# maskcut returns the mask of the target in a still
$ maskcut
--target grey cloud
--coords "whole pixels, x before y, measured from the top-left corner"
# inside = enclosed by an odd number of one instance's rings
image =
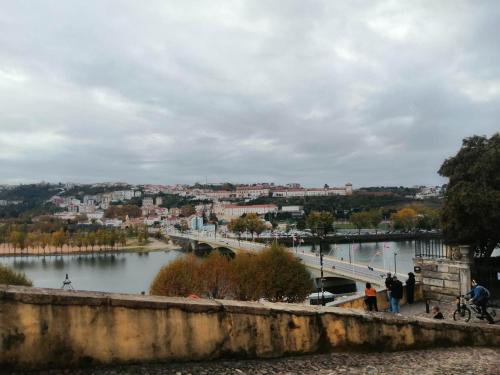
[[[77,181],[119,180],[164,183],[225,180],[245,182],[267,180],[279,182],[298,181],[308,185],[353,183],[359,185],[442,183],[436,172],[443,160],[457,151],[464,136],[497,132],[500,96],[500,49],[498,45],[500,4],[493,1],[476,5],[466,1],[378,2],[228,1],[194,2],[76,1],[69,3],[48,0],[35,2],[4,2],[0,16],[0,169],[3,182],[48,180]]]

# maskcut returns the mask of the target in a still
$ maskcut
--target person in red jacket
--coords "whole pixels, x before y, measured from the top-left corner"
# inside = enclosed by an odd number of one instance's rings
[[[369,311],[378,311],[377,300],[377,293],[376,289],[372,287],[371,283],[367,282],[369,283],[366,283],[365,294],[365,301]]]

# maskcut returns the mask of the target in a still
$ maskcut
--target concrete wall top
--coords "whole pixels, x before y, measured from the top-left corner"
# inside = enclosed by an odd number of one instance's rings
[[[369,313],[351,308],[327,307],[279,303],[177,298],[33,288],[2,285],[0,291],[0,369],[33,369],[158,361],[186,361],[234,357],[253,358],[265,358],[339,350],[396,350],[456,345],[500,346],[500,327],[471,325],[449,321],[437,321],[427,318],[413,318],[381,313]]]
[[[5,285],[0,285],[0,304],[9,301],[23,304],[38,305],[69,306],[105,306],[147,310],[176,308],[189,313],[217,313],[221,312],[254,315],[271,316],[282,313],[304,316],[334,314],[340,317],[361,317],[367,320],[382,320],[396,324],[398,323],[420,325],[432,328],[436,325],[452,325],[456,328],[471,329],[477,329],[477,326],[473,327],[460,323],[448,321],[438,321],[423,317],[416,318],[389,314],[378,314],[370,313],[354,308],[327,306],[315,306],[303,304],[276,303],[264,301],[258,302],[252,302],[228,300],[193,299],[178,297],[144,296],[140,295],[111,293],[88,291],[74,291],[57,289],[28,287]],[[500,326],[486,326],[481,328],[500,334]]]
[[[193,299],[178,297],[144,296],[142,295],[111,293],[88,291],[78,291],[44,288],[39,288],[5,285],[0,285],[0,301],[12,301],[29,304],[40,305],[68,305],[103,306],[124,307],[138,309],[160,309],[177,308],[187,312],[203,312],[207,313],[214,312],[239,312],[257,315],[270,315],[276,312],[283,312],[296,313],[302,315],[314,315],[326,309],[313,306],[297,304],[262,302],[251,302],[230,300]]]

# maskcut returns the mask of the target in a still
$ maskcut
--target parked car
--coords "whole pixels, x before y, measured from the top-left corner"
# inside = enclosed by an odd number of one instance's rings
[[[307,298],[309,301],[310,305],[321,305],[322,303],[322,296],[321,292],[317,292],[315,293],[311,293]],[[323,291],[324,300],[325,304],[331,302],[335,301],[335,296],[333,293],[325,291],[324,293]]]

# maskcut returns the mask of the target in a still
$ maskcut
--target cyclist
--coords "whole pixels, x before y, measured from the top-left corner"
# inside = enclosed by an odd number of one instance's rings
[[[490,294],[489,290],[484,287],[480,285],[474,280],[472,280],[472,288],[470,292],[466,294],[471,296],[470,302],[476,305],[479,309],[482,314],[478,318],[482,319],[486,318],[489,324],[494,324],[494,320],[488,312],[487,310],[489,298],[490,298]]]

